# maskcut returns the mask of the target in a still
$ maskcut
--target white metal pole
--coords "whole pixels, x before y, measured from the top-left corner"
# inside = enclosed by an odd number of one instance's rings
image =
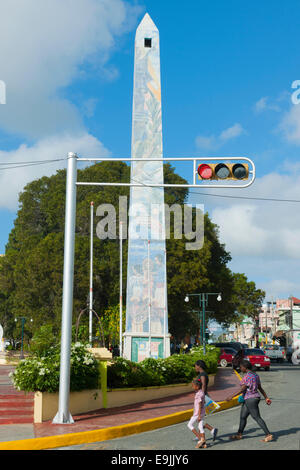
[[[167,275],[165,275],[166,285],[165,283],[164,294],[165,297],[164,302],[164,307],[165,305],[164,312],[164,342],[163,347],[164,345],[163,357],[166,358],[166,329],[167,317],[166,319],[167,313]],[[166,249],[165,251],[165,271],[166,269]]]
[[[151,357],[151,295],[150,276],[150,240],[148,240],[148,300],[149,304],[148,304],[149,330],[149,357]]]
[[[93,226],[94,206],[94,202],[91,202],[90,207],[90,282],[89,303],[89,341],[91,348],[92,346],[92,330],[93,308]]]
[[[71,351],[72,329],[73,290],[74,266],[75,228],[76,212],[76,190],[77,168],[77,155],[73,153],[69,153],[67,167],[66,192],[65,223],[64,248],[64,262],[63,285],[62,316],[61,343],[60,375],[59,392],[59,408],[57,413],[53,420],[54,424],[70,424],[74,422],[69,410],[70,376],[70,361]]]
[[[122,313],[123,305],[123,299],[122,290],[123,292],[122,283],[122,270],[123,272],[122,265],[122,249],[123,229],[123,224],[121,220],[120,223],[119,235],[120,239],[120,326],[119,324],[120,332],[120,338],[119,342],[120,342],[119,348],[120,352],[120,357],[123,357],[123,317]]]

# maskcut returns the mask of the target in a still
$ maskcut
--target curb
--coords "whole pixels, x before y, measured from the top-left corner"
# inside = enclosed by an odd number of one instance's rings
[[[76,433],[65,434],[46,437],[12,441],[0,442],[0,450],[39,450],[56,448],[87,443],[99,442],[128,436],[134,434],[142,433],[177,424],[189,420],[194,409],[184,411],[160,417],[141,421],[124,425],[96,430]],[[238,397],[234,397],[230,402],[225,401],[217,402],[220,406],[216,413],[239,405],[238,401]],[[235,371],[240,380],[240,375]]]

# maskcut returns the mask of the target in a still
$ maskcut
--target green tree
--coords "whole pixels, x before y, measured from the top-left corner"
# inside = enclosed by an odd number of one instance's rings
[[[265,292],[259,289],[257,289],[255,283],[252,281],[248,281],[246,274],[237,273],[233,273],[233,278],[234,286],[232,298],[232,303],[234,307],[239,318],[243,318],[245,316],[249,317],[254,318],[258,315],[264,298],[265,298]]]
[[[4,323],[5,335],[14,338],[16,334],[16,326],[12,320],[21,314],[27,318],[26,327],[26,334],[29,339],[41,325],[48,324],[52,325],[54,335],[59,338],[61,321],[65,203],[65,192],[66,174],[65,170],[60,170],[52,177],[43,177],[28,184],[20,195],[18,213],[6,247],[5,256],[0,259],[0,321]],[[199,325],[198,316],[193,311],[198,305],[186,304],[184,300],[186,292],[222,292],[222,303],[210,298],[209,310],[216,312],[211,315],[220,322],[230,322],[248,301],[248,311],[259,303],[259,298],[247,294],[249,287],[247,283],[237,279],[228,266],[231,257],[219,239],[218,227],[210,220],[208,214],[204,214],[204,244],[200,250],[186,250],[184,239],[174,239],[171,224],[171,238],[167,242],[167,262],[169,329],[172,334],[179,338],[190,332],[194,334]],[[80,186],[77,195],[74,282],[73,325],[82,309],[86,308],[89,290],[89,268],[90,202],[94,201],[95,208],[104,203],[111,203],[117,210],[120,196],[129,196],[129,187],[110,187]],[[109,324],[113,324],[115,313],[113,307],[119,303],[119,255],[118,224],[117,220],[117,238],[101,240],[94,238],[94,310]],[[102,162],[78,171],[78,181],[95,181],[128,182],[130,178],[130,167],[122,162]],[[165,192],[165,203],[171,205],[176,203],[182,206],[186,202],[188,195],[188,188],[167,188]],[[164,177],[166,183],[187,183],[184,179],[175,173],[174,168],[168,164],[164,164]],[[124,240],[124,266],[127,259],[128,242]],[[123,269],[123,284],[126,288],[127,271]],[[94,231],[99,220],[95,217]]]

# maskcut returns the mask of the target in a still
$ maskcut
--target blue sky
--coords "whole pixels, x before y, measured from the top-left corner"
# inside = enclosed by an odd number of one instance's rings
[[[0,19],[0,78],[7,83],[7,105],[0,105],[0,162],[62,157],[70,150],[86,155],[130,156],[134,42],[135,29],[147,11],[160,30],[164,156],[221,156],[243,155],[253,159],[257,169],[257,180],[251,188],[243,190],[211,190],[211,193],[300,200],[300,107],[291,102],[292,82],[300,78],[299,31],[298,21],[300,8],[298,0],[291,0],[287,3],[278,0],[243,2],[237,0],[217,1],[188,0],[184,2],[164,0],[135,1],[111,0],[44,0],[44,12],[38,11],[38,0],[26,0],[26,11],[21,12],[15,0],[5,7]],[[267,297],[299,296],[300,222],[297,203],[276,203],[202,196],[193,194],[189,202],[204,204],[214,221],[220,225],[220,238],[232,254],[231,269],[244,273],[260,287],[267,290]],[[52,165],[45,167],[2,171],[0,175],[0,253],[4,251],[17,209],[17,194],[26,183],[45,174],[49,175],[62,166]],[[190,180],[190,172],[182,165],[176,165],[177,171]]]

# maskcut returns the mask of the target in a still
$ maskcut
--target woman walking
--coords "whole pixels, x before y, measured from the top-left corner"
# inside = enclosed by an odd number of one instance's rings
[[[240,369],[245,375],[240,383],[243,400],[240,416],[240,422],[238,431],[236,435],[231,436],[231,439],[237,440],[242,439],[243,432],[247,423],[247,419],[250,414],[265,433],[265,437],[261,442],[269,442],[273,440],[273,436],[270,432],[264,420],[261,418],[259,410],[259,404],[261,397],[259,391],[264,397],[267,405],[271,405],[271,401],[261,386],[260,377],[252,371],[252,364],[246,360],[240,362]],[[227,398],[228,402],[237,395],[235,392],[232,396]]]
[[[207,391],[209,380],[209,379],[208,375],[206,371],[207,367],[204,361],[203,360],[199,360],[194,364],[195,370],[198,374],[197,379],[201,382],[201,386],[202,391],[203,389],[204,395],[207,395]],[[206,422],[203,426],[211,432],[213,439],[213,441],[215,441],[218,431],[218,429],[213,427],[207,423]]]

